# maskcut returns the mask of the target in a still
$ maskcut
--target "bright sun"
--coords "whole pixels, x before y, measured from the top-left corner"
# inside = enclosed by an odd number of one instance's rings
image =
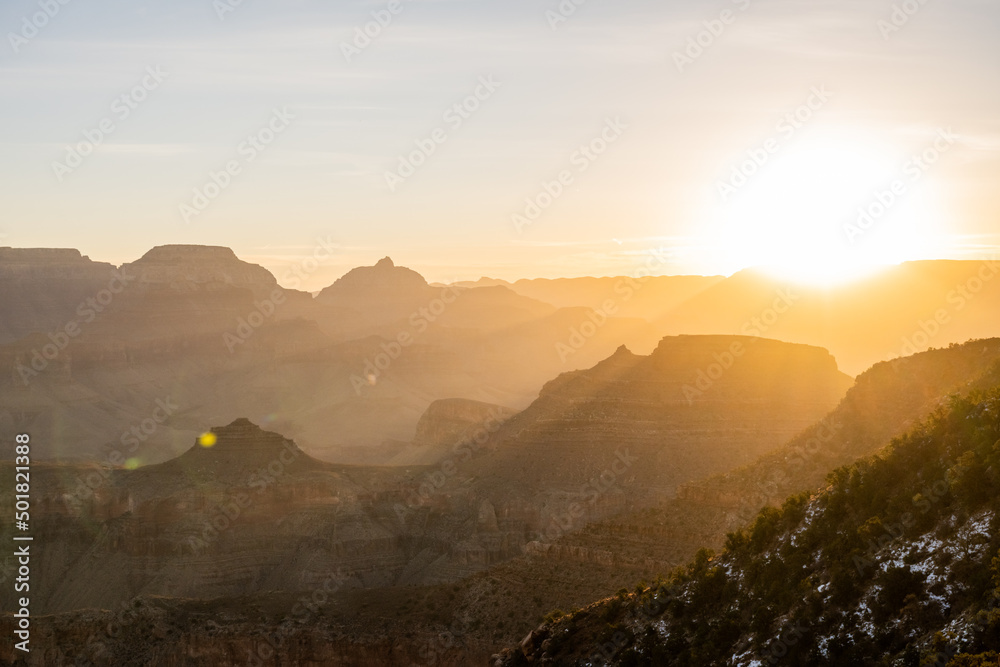
[[[801,140],[770,155],[756,171],[744,161],[746,181],[727,173],[725,184],[740,184],[730,190],[720,185],[715,194],[718,205],[711,244],[720,249],[731,268],[758,267],[788,280],[826,285],[853,280],[886,265],[932,255],[940,221],[935,192],[928,175],[922,172],[918,175],[908,160],[883,154],[861,142],[852,142],[840,136],[828,136]]]

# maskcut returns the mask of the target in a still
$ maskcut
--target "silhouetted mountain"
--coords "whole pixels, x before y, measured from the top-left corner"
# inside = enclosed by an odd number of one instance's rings
[[[836,362],[824,349],[737,336],[683,336],[664,338],[649,357],[634,355],[625,347],[590,369],[565,373],[543,386],[537,401],[504,424],[491,439],[495,455],[474,464],[470,473],[499,489],[527,491],[534,488],[557,487],[575,491],[613,467],[619,471],[615,493],[625,492],[632,504],[672,496],[679,484],[748,462],[783,443],[828,412],[839,401],[853,380],[837,370]]]
[[[559,279],[522,279],[508,284],[511,289],[519,294],[550,303],[560,308],[581,307],[604,309],[609,300],[614,304],[619,317],[641,318],[657,323],[676,309],[723,280],[722,276],[650,276],[643,272],[635,276],[563,278]],[[473,284],[478,286],[492,282],[485,278]],[[709,329],[690,333],[719,333]]]
[[[841,368],[853,376],[882,360],[996,334],[1000,309],[1000,263],[993,261],[964,261],[930,260],[904,263],[845,285],[823,288],[777,279],[759,270],[747,269],[727,278],[682,276],[630,278],[581,278],[550,280],[520,280],[509,284],[515,292],[562,307],[579,306],[598,308],[610,298],[620,316],[642,318],[650,322],[659,335],[694,334],[733,334],[752,335],[825,347],[837,358]]]
[[[502,286],[472,289],[453,286],[430,286],[418,272],[397,265],[387,256],[374,266],[354,268],[316,296],[316,303],[335,310],[338,320],[325,322],[329,332],[341,338],[377,334],[393,340],[401,333],[423,332],[430,326],[486,331],[504,328],[550,314],[555,310],[551,305],[521,296]]]
[[[855,283],[827,290],[787,284],[755,271],[742,271],[712,287],[657,321],[675,333],[729,332],[746,333],[822,346],[830,350],[848,373],[856,374],[881,360],[910,355],[927,349],[996,335],[997,327],[996,313],[1000,311],[1000,280],[996,280],[1000,266],[997,262],[937,260],[905,263]],[[787,312],[768,313],[782,289],[793,296]]]
[[[262,267],[240,260],[230,248],[216,246],[168,245],[155,247],[136,261],[122,265],[121,271],[134,277],[135,285],[139,287],[158,286],[168,286],[179,291],[202,289],[216,289],[223,286],[248,288],[257,296],[267,296],[277,285],[277,281],[271,273]]]
[[[322,462],[307,455],[292,441],[276,433],[265,431],[245,418],[241,418],[224,427],[217,427],[208,431],[215,439],[207,441],[205,434],[182,455],[164,463],[141,468],[130,476],[129,485],[138,488],[148,487],[148,480],[174,477],[185,483],[195,482],[200,485],[230,486],[243,484],[256,473],[273,464],[282,469],[282,474],[300,475],[305,473],[336,470],[335,466]]]
[[[420,275],[384,260],[377,266],[357,269],[330,288],[330,299],[281,288],[266,269],[239,260],[228,248],[165,245],[122,267],[123,283],[109,290],[106,277],[118,273],[109,265],[96,265],[73,251],[9,251],[20,260],[0,264],[18,275],[22,322],[40,322],[46,327],[0,347],[0,421],[30,421],[42,444],[36,454],[43,458],[102,460],[107,446],[116,447],[130,427],[149,419],[157,401],[173,400],[180,412],[158,420],[132,452],[144,463],[162,461],[185,449],[198,423],[221,423],[242,415],[278,420],[307,447],[343,461],[385,463],[400,453],[400,447],[380,448],[385,441],[407,442],[421,414],[434,400],[456,396],[519,407],[531,401],[541,383],[559,371],[592,363],[620,344],[621,324],[611,319],[585,348],[564,359],[556,349],[586,317],[586,313],[563,312],[500,287],[455,290],[429,287]],[[78,304],[85,297],[95,302],[79,314],[45,304]],[[79,285],[94,289],[87,297],[77,293]],[[94,285],[83,278],[92,273],[102,280]]]
[[[354,268],[330,286],[321,291],[317,298],[321,300],[356,302],[360,300],[367,300],[369,304],[373,301],[384,299],[405,298],[414,295],[419,297],[424,295],[428,284],[420,274],[408,268],[396,266],[390,257],[385,257],[373,266]]]

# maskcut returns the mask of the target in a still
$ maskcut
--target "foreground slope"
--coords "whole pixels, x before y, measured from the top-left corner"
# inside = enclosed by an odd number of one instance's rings
[[[781,663],[793,665],[996,665],[1000,635],[1000,386],[952,400],[950,405],[875,456],[834,471],[824,492],[790,497],[780,509],[766,508],[748,528],[731,534],[720,557],[706,550],[666,580],[633,593],[625,592],[537,629],[518,647],[497,658],[496,665],[756,665]]]

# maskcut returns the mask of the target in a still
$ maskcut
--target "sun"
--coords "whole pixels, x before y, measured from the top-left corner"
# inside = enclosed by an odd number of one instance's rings
[[[733,268],[757,267],[782,279],[817,285],[832,285],[854,280],[892,264],[933,255],[940,219],[935,189],[929,176],[914,177],[904,156],[873,147],[874,142],[853,140],[840,134],[832,134],[800,140],[763,160],[760,152],[754,165],[744,159],[742,172],[731,171],[727,184],[738,184],[723,191],[726,200],[716,206],[713,247],[718,248],[721,258]]]

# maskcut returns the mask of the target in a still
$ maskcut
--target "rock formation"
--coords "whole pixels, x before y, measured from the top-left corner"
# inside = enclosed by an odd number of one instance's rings
[[[153,248],[135,262],[124,264],[121,268],[122,272],[134,276],[137,286],[168,286],[176,290],[189,291],[196,289],[216,289],[226,286],[248,288],[257,296],[266,295],[277,286],[277,281],[271,273],[262,267],[240,260],[230,248],[213,246],[179,245],[167,245]]]
[[[786,441],[833,409],[853,381],[837,369],[835,360],[823,349],[762,339],[728,336],[682,336],[665,338],[649,357],[634,355],[624,347],[591,369],[566,373],[546,384],[535,402],[502,426],[489,442],[497,454],[472,464],[469,473],[488,480],[499,494],[542,488],[564,488],[589,499],[592,507],[624,490],[631,502],[643,503],[672,496],[679,484],[746,463]]]

